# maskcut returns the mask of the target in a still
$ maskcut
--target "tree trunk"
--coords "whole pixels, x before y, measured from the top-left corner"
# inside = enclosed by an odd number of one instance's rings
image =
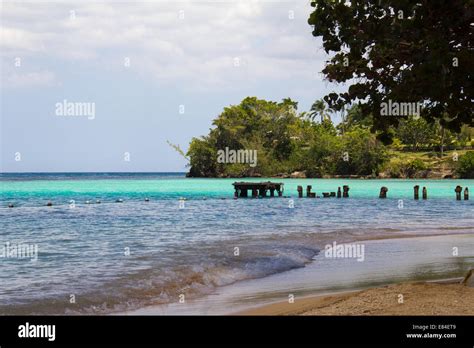
[[[445,135],[445,131],[444,127],[441,126],[442,130],[441,131],[441,159],[444,155],[444,143]]]

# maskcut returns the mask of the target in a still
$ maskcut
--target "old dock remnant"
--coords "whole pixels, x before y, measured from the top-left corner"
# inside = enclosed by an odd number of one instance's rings
[[[248,197],[248,190],[251,190],[253,198],[262,197],[268,197],[267,193],[269,192],[271,197],[275,197],[275,190],[280,198],[283,194],[284,188],[283,190],[284,183],[276,183],[268,181],[269,182],[261,182],[257,183],[253,182],[234,182],[233,185],[235,190],[234,197],[236,198],[241,197],[243,198]]]
[[[307,191],[306,189],[307,194],[307,197],[310,198],[314,198],[316,197],[316,193],[312,192],[311,191],[312,187],[311,185],[307,185]]]
[[[347,185],[343,185],[343,198],[348,198],[349,196],[349,186]]]
[[[419,199],[419,185],[415,185],[414,188],[414,199],[417,200]]]
[[[469,191],[467,186],[464,191],[464,200],[469,200]]]
[[[303,187],[301,186],[297,186],[298,197],[301,198],[303,197]]]
[[[384,186],[382,187],[381,187],[380,191],[379,198],[386,198],[388,190],[388,188]]]
[[[422,196],[423,200],[426,200],[427,198],[427,191],[426,187],[423,187],[422,192]]]
[[[461,197],[462,187],[458,185],[459,186],[456,186],[455,190],[456,196],[456,200],[461,200]]]

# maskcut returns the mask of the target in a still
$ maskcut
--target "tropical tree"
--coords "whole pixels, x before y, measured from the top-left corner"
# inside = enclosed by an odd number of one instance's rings
[[[391,142],[389,130],[391,125],[395,126],[400,122],[400,117],[385,117],[381,115],[381,103],[391,100],[397,102],[413,102],[422,104],[421,116],[430,123],[448,113],[451,118],[440,120],[444,128],[458,132],[463,124],[474,125],[472,116],[474,109],[472,98],[474,91],[473,77],[474,65],[474,51],[472,47],[472,19],[474,15],[474,7],[471,0],[431,0],[409,1],[377,0],[355,1],[333,0],[313,0],[311,4],[315,9],[311,14],[308,21],[313,28],[313,36],[322,38],[324,50],[331,56],[322,72],[330,82],[349,83],[348,89],[340,93],[330,93],[323,98],[331,107],[337,110],[356,101],[360,101],[360,107],[365,115],[372,115],[374,128],[380,130],[379,137],[385,142]]]
[[[433,139],[434,133],[433,126],[427,123],[424,119],[411,116],[400,121],[396,131],[396,136],[401,140],[403,144],[408,145],[413,151],[417,151],[421,146],[429,146],[433,143]]]
[[[322,99],[318,100],[316,100],[312,105],[308,114],[309,118],[314,121],[317,117],[320,117],[321,123],[322,123],[327,120],[331,121],[330,113],[332,110],[328,107],[326,102]]]
[[[459,158],[457,170],[458,174],[463,178],[473,179],[474,177],[474,151],[468,151],[468,152]]]

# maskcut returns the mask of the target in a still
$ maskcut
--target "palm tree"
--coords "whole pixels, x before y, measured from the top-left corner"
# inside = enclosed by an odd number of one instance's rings
[[[331,112],[331,109],[327,107],[327,106],[326,102],[322,99],[315,101],[312,105],[310,109],[309,116],[310,119],[313,120],[318,116],[321,118],[321,123],[322,123],[326,120],[331,120],[329,112]]]

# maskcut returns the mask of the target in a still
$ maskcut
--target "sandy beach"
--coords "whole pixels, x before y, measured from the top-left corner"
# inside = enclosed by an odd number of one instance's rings
[[[364,242],[366,253],[364,263],[351,259],[328,259],[322,254],[317,255],[312,262],[303,267],[261,278],[248,280],[217,288],[209,295],[188,300],[184,303],[159,304],[121,313],[132,315],[292,315],[420,315],[437,314],[474,315],[474,289],[459,284],[472,265],[472,250],[474,250],[474,236],[470,234],[419,237],[378,239]],[[452,256],[453,245],[459,248],[459,256]],[[290,295],[294,297],[294,303],[288,303]],[[403,303],[399,303],[399,295],[403,295]]]
[[[323,296],[312,296],[299,299],[295,299],[294,303],[282,302],[267,305],[236,313],[238,315],[472,315],[474,311],[474,288],[451,282],[447,283],[438,282],[404,283],[372,288],[361,291],[352,291]],[[403,295],[403,302],[399,303],[400,295]]]

